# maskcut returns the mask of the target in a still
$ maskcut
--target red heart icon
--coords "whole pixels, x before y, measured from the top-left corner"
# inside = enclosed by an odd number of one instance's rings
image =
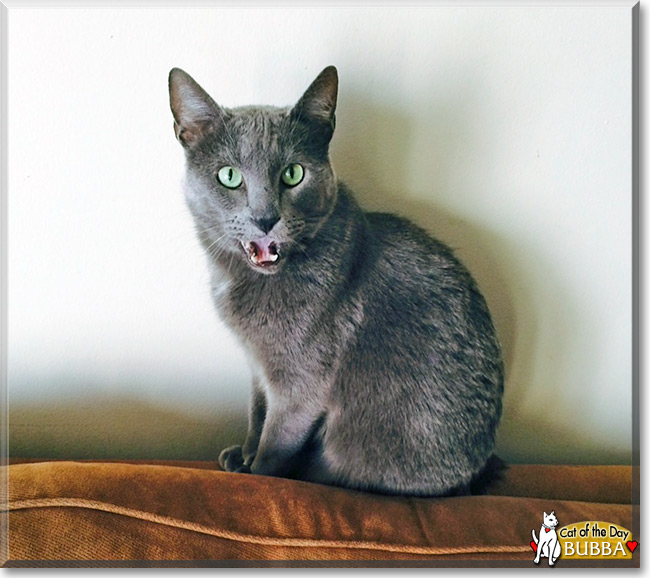
[[[547,534],[550,530],[550,528],[547,528],[545,530]]]
[[[537,552],[537,544],[533,541],[531,541],[530,544],[532,548],[535,553]]]
[[[638,542],[636,541],[629,541],[625,543],[631,552],[634,552],[638,545]]]

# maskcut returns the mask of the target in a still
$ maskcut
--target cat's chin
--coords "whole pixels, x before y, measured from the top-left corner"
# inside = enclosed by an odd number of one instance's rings
[[[281,260],[275,263],[271,263],[257,264],[250,261],[250,259],[247,259],[248,266],[255,271],[262,274],[271,275],[275,274],[281,270],[282,266],[282,262]]]

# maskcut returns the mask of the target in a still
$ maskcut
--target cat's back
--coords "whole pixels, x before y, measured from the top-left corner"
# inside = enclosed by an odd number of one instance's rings
[[[416,494],[439,494],[450,488],[467,484],[486,462],[493,448],[495,431],[501,412],[500,398],[503,385],[502,363],[497,339],[485,301],[468,271],[446,246],[406,219],[391,214],[369,213],[364,216],[367,226],[355,299],[361,313],[352,345],[342,359],[340,375],[334,388],[324,441],[327,465],[337,479],[345,479],[347,485]],[[415,461],[405,460],[403,456],[419,456]]]
[[[366,215],[373,254],[372,284],[378,289],[382,291],[387,299],[398,300],[393,306],[402,305],[406,312],[427,317],[426,312],[442,308],[451,314],[456,307],[466,307],[470,301],[476,298],[481,302],[474,305],[487,309],[476,284],[468,270],[454,255],[450,248],[407,219],[390,213],[373,212]]]
[[[368,213],[366,217],[375,253],[366,285],[364,299],[365,318],[369,324],[366,328],[369,334],[381,334],[395,343],[406,343],[411,351],[410,357],[420,357],[428,351],[439,358],[444,350],[452,358],[457,357],[459,364],[449,364],[456,369],[482,371],[488,369],[501,373],[501,353],[495,329],[486,301],[470,272],[454,255],[450,248],[407,219],[389,213]]]

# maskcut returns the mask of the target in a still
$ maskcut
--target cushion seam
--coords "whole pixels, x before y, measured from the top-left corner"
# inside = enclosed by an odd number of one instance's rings
[[[214,528],[198,523],[99,501],[74,498],[42,498],[11,501],[6,509],[13,511],[28,509],[66,507],[97,510],[124,516],[234,541],[270,546],[338,548],[349,549],[382,550],[388,552],[433,555],[438,555],[502,553],[514,553],[527,552],[530,546],[477,546],[455,547],[417,546],[358,540],[327,540],[312,538],[289,538],[258,536]]]

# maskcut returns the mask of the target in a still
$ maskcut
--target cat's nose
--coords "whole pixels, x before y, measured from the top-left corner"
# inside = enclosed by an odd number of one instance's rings
[[[254,224],[265,234],[269,233],[277,223],[280,219],[280,217],[276,215],[271,216],[267,216],[255,219],[252,219]]]

